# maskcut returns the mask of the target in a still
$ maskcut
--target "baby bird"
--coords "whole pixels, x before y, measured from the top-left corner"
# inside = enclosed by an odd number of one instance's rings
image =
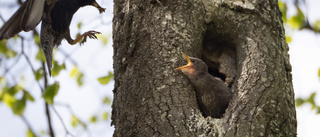
[[[228,88],[226,84],[219,78],[213,76],[208,73],[208,68],[206,64],[201,60],[197,58],[191,57],[186,56],[185,54],[181,52],[188,62],[188,64],[175,69],[181,70],[187,77],[191,82],[196,90],[196,94],[198,106],[204,117],[210,116],[213,118],[221,118],[225,112],[226,107],[227,108],[231,98],[231,94],[228,90]]]

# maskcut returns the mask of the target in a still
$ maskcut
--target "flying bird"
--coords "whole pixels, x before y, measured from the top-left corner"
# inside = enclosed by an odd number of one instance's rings
[[[97,39],[96,33],[97,35],[101,32],[93,31],[88,31],[74,39],[71,38],[70,33],[69,27],[73,16],[78,9],[82,7],[90,5],[96,7],[99,11],[101,13],[105,11],[105,8],[103,8],[94,0],[26,0],[21,6],[8,21],[4,24],[0,30],[0,40],[5,39],[9,39],[17,34],[22,31],[28,31],[32,30],[42,21],[40,38],[41,40],[41,46],[46,58],[48,70],[51,77],[52,59],[52,54],[53,48],[61,44],[62,39],[66,39],[69,44],[73,45],[82,40],[80,44],[86,42],[87,37]]]
[[[188,57],[188,56],[181,52],[185,58],[187,60],[188,64],[175,69],[181,70],[187,77],[191,82],[192,83],[194,88],[195,88],[198,106],[204,117],[210,116],[213,118],[221,118],[225,112],[226,107],[227,108],[231,98],[231,94],[228,90],[228,88],[226,84],[219,78],[213,76],[208,73],[208,68],[206,64],[200,59],[192,57]]]

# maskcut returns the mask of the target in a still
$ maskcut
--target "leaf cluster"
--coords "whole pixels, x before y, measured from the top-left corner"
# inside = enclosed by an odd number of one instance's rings
[[[317,93],[315,92],[314,92],[307,98],[297,98],[296,101],[296,106],[299,107],[305,104],[310,104],[311,106],[311,110],[316,110],[316,114],[320,114],[320,106],[316,104],[315,99],[315,97]]]
[[[0,101],[4,103],[9,107],[10,107],[13,113],[17,115],[22,116],[24,111],[26,107],[26,103],[29,102],[34,102],[35,100],[33,96],[26,90],[21,86],[19,85],[13,85],[15,86],[8,87],[4,87],[0,93]]]

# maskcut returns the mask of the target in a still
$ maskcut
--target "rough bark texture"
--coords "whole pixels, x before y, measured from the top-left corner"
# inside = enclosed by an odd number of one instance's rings
[[[236,136],[240,137],[251,136],[282,136],[289,137],[296,136],[296,116],[293,90],[292,86],[291,67],[289,62],[288,47],[286,42],[277,0],[199,0],[114,0],[113,40],[114,44],[114,69],[115,79],[114,98],[112,116],[112,122],[115,126],[115,137],[143,136]],[[186,77],[174,68],[185,64],[185,60],[180,55],[180,50],[191,56],[201,58],[207,63],[212,74],[220,77],[225,80],[233,94],[233,98],[224,116],[220,119],[204,118],[201,114],[197,105],[194,89]]]

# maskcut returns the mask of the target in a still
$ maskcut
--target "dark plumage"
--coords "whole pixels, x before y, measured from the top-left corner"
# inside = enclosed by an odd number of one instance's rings
[[[209,74],[207,65],[201,60],[197,58],[189,57],[182,53],[187,60],[188,64],[184,66],[177,68],[177,69],[182,71],[192,83],[196,90],[197,103],[201,111],[205,117],[210,116],[213,118],[220,118],[224,114],[225,110],[228,106],[229,102],[231,98],[231,94],[228,90],[228,88],[226,84],[220,79]]]
[[[0,30],[0,40],[9,38],[14,36],[21,31],[28,31],[34,29],[39,23],[42,19],[41,34],[40,33],[41,41],[41,46],[44,52],[47,62],[49,73],[51,76],[52,58],[52,52],[54,47],[60,45],[62,39],[66,39],[69,44],[73,45],[83,39],[80,44],[86,42],[87,37],[97,39],[96,34],[101,32],[91,31],[86,32],[75,39],[71,39],[69,27],[73,16],[76,11],[81,7],[89,5],[96,7],[101,13],[105,11],[95,0],[26,0],[11,18],[4,24]]]

